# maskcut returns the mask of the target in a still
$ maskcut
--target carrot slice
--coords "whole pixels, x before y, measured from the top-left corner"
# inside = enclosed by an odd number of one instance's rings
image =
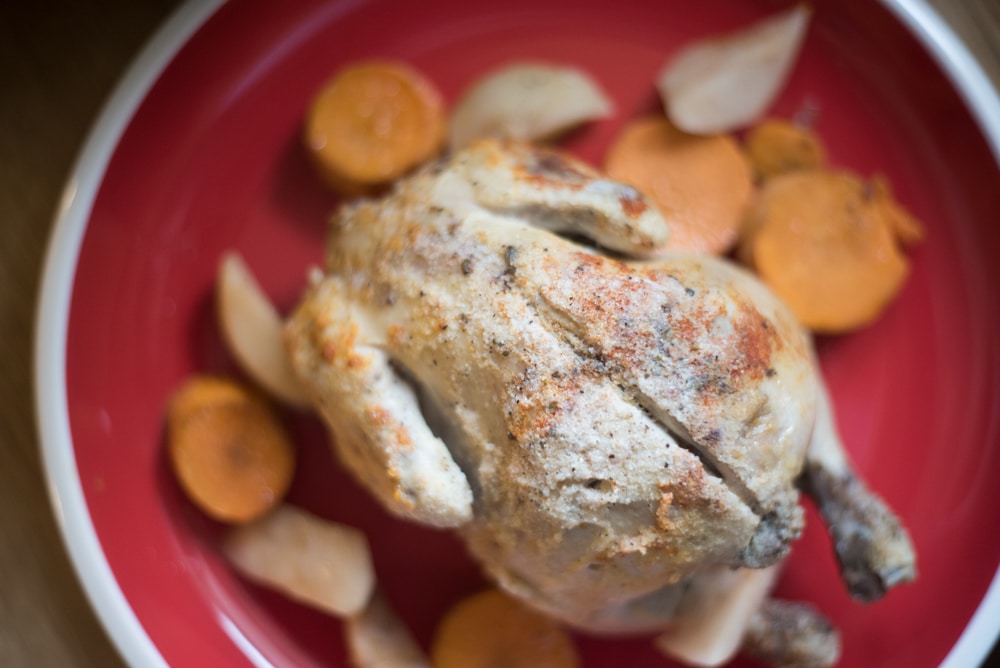
[[[432,83],[415,69],[401,62],[376,60],[356,64],[342,70],[326,83],[313,100],[305,122],[304,141],[322,177],[336,190],[349,194],[359,194],[375,190],[435,155],[443,147],[446,131],[446,116],[442,98]]]
[[[489,589],[462,600],[449,611],[439,626],[431,649],[432,663],[435,668],[575,668],[580,663],[577,651],[570,636],[548,617],[533,611],[496,589]]]
[[[750,232],[739,257],[750,262],[759,275],[792,310],[803,325],[817,332],[838,333],[860,328],[876,318],[901,288],[908,271],[908,262],[899,247],[871,188],[854,175],[840,171],[805,171],[786,174],[768,181],[748,213],[747,228]]]
[[[745,206],[750,198],[753,186],[750,168],[736,141],[727,135],[698,136],[686,133],[674,127],[666,117],[657,115],[634,120],[625,126],[609,150],[605,162],[605,169],[610,177],[636,187],[654,201],[669,224],[671,237],[667,248],[717,254],[725,253],[735,242]]]
[[[245,523],[263,515],[283,498],[291,483],[295,461],[294,448],[275,411],[265,399],[247,388],[231,380],[209,376],[194,376],[175,392],[167,410],[168,452],[173,470],[182,488],[191,500],[209,516],[224,522]]]
[[[781,119],[772,118],[764,120],[749,130],[745,139],[745,150],[751,164],[759,178],[763,180],[791,171],[820,168],[825,164],[826,158],[825,148],[819,138],[810,128]]]
[[[876,175],[871,182],[871,187],[876,205],[881,208],[881,214],[889,225],[899,242],[905,247],[913,246],[924,238],[925,232],[922,224],[901,206],[893,197],[888,180],[883,175]]]

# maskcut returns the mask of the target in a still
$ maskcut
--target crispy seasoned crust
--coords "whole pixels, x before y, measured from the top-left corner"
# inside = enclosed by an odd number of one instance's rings
[[[341,459],[390,511],[437,526],[458,526],[471,551],[503,587],[573,624],[599,630],[629,630],[631,604],[642,601],[644,619],[669,617],[672,585],[694,574],[722,566],[763,566],[781,559],[802,528],[795,486],[812,426],[816,383],[807,343],[792,319],[752,277],[717,260],[683,256],[648,257],[668,238],[663,221],[642,195],[567,157],[512,144],[483,141],[400,182],[390,197],[348,204],[333,219],[327,255],[328,275],[310,290],[286,330],[294,365],[329,423]],[[557,235],[552,230],[588,237],[599,246],[647,259],[625,261]]]

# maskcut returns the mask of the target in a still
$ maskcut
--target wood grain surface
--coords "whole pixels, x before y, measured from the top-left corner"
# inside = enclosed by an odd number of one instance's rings
[[[51,508],[41,466],[33,400],[32,351],[34,319],[42,262],[55,208],[73,160],[107,95],[139,49],[179,2],[175,0],[56,0],[48,3],[13,0],[0,3],[0,375],[0,658],[0,666],[118,666],[122,663],[83,594],[66,555]],[[933,4],[978,57],[996,85],[1000,80],[1000,0],[931,0]],[[1000,668],[1000,654],[996,649],[986,665]]]

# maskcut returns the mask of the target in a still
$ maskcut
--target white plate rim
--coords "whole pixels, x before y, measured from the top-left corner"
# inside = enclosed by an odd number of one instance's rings
[[[107,561],[90,516],[79,477],[70,430],[65,370],[69,313],[78,258],[91,210],[109,161],[139,105],[171,60],[225,0],[186,0],[157,31],[129,67],[106,102],[81,149],[63,191],[45,257],[35,321],[34,370],[36,414],[44,469],[53,510],[75,571],[96,614],[123,658],[131,665],[164,667],[168,665],[132,610]],[[976,60],[941,17],[923,0],[880,0],[918,39],[944,71],[972,113],[1000,166],[1000,96]],[[1000,566],[975,613],[941,665],[946,668],[980,665],[1000,634]],[[235,630],[233,640],[254,664],[267,665],[262,656]]]
[[[124,132],[149,90],[177,53],[225,0],[187,0],[162,24],[132,62],[105,103],[78,156],[62,193],[45,257],[36,317],[34,362],[36,418],[40,436],[43,463],[52,507],[73,567],[96,614],[124,660],[131,665],[167,668],[167,663],[130,606],[107,561],[90,516],[79,475],[71,435],[65,373],[67,335],[73,286],[80,249],[94,202],[108,164]]]

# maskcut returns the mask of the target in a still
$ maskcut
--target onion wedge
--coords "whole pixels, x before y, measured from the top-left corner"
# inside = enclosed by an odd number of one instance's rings
[[[700,578],[693,583],[686,593],[677,612],[677,621],[654,641],[656,648],[667,656],[693,666],[712,667],[724,664],[738,651],[751,618],[760,607],[769,593],[780,567],[776,565],[760,570],[741,569],[728,572],[719,572],[711,577]]]
[[[592,78],[576,68],[527,62],[519,62],[500,68],[478,80],[462,97],[453,112],[449,142],[452,150],[460,149],[475,139],[483,137],[496,137],[532,141],[547,139],[558,135],[582,123],[609,116],[612,111],[612,104]]]
[[[735,33],[711,37],[688,45],[670,61],[657,78],[657,86],[667,115],[678,128],[693,134],[713,134],[735,130],[756,120],[765,112],[779,94],[793,67],[808,27],[811,10],[805,5],[798,6],[767,18]]]
[[[321,519],[293,506],[283,505],[256,522],[237,528],[228,535],[222,545],[223,552],[235,568],[250,580],[282,592],[294,600],[340,617],[356,614],[366,607],[375,585],[375,575],[367,540],[362,532],[354,528]]]
[[[347,619],[344,628],[345,635],[352,666],[356,668],[430,668],[430,663],[408,629],[392,608],[382,592],[376,589],[362,612]]]
[[[298,407],[309,406],[309,401],[293,371],[283,341],[283,323],[278,313],[239,254],[228,251],[221,260],[218,269],[216,289],[216,306],[219,325],[229,350],[244,371],[267,392],[284,403]]]

